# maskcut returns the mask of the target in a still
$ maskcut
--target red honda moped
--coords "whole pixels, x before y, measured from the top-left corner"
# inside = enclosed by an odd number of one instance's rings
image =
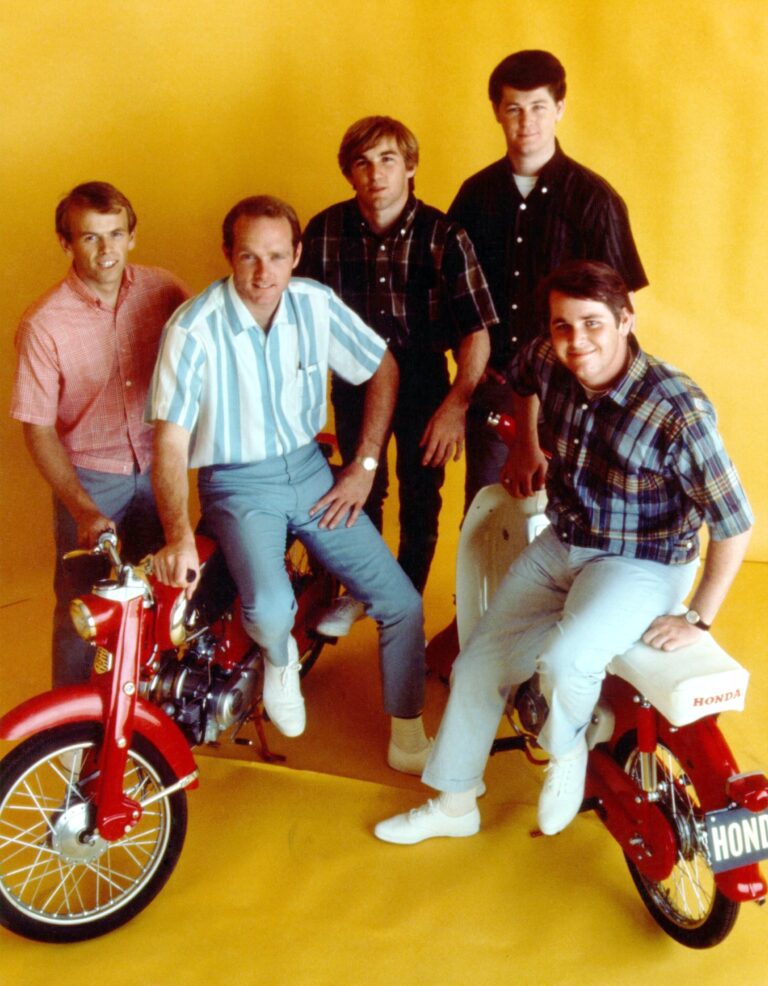
[[[122,925],[148,905],[168,880],[183,846],[187,820],[186,791],[198,786],[198,772],[190,747],[227,737],[238,743],[238,733],[247,722],[256,725],[264,758],[271,759],[262,728],[263,655],[242,628],[236,593],[221,556],[210,538],[197,537],[203,575],[191,601],[183,590],[160,584],[151,573],[151,558],[138,566],[124,564],[114,534],[104,533],[92,553],[110,560],[113,572],[70,606],[77,632],[96,647],[91,682],[59,688],[30,699],[0,718],[0,740],[21,741],[0,764],[0,923],[25,937],[48,942],[74,942],[98,936]],[[286,566],[299,605],[294,630],[305,673],[328,640],[313,633],[314,621],[338,594],[338,582],[294,542],[286,550]]]
[[[665,932],[683,945],[700,949],[718,944],[731,931],[742,902],[765,903],[768,888],[757,862],[768,858],[768,780],[762,772],[741,773],[717,722],[720,712],[744,709],[749,673],[706,633],[700,642],[668,654],[640,643],[611,661],[587,737],[590,750],[583,812],[593,810],[623,850],[633,881],[650,914]],[[524,500],[513,499],[499,483],[479,491],[463,523],[457,561],[457,618],[459,639],[462,644],[485,609],[514,557],[548,524],[544,492]],[[506,710],[513,734],[496,740],[491,753],[520,749],[533,763],[547,764],[536,739],[547,715],[547,703],[535,677],[519,688]],[[488,421],[510,443],[514,436],[514,420],[495,414]]]

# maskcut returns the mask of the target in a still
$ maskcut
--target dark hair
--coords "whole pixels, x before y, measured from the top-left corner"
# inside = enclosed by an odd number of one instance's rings
[[[557,58],[549,52],[541,50],[523,50],[507,56],[493,71],[489,80],[488,93],[494,106],[498,106],[502,97],[502,89],[505,85],[518,90],[527,91],[546,86],[556,103],[564,99],[566,92],[565,70]]]
[[[600,262],[580,260],[572,260],[559,267],[540,281],[537,287],[537,297],[538,307],[546,325],[549,320],[549,301],[552,292],[558,292],[568,297],[595,300],[603,303],[609,308],[618,323],[621,317],[622,308],[632,313],[634,309],[624,280],[612,267]]]
[[[58,235],[68,242],[72,239],[69,223],[69,211],[73,208],[91,209],[101,213],[118,213],[122,208],[126,211],[129,233],[133,233],[138,219],[128,198],[112,185],[106,182],[94,181],[81,184],[74,188],[58,203],[55,214],[55,228]]]
[[[226,255],[230,256],[234,243],[234,228],[237,221],[240,217],[258,218],[263,217],[288,220],[291,228],[292,242],[294,253],[301,241],[301,227],[295,211],[289,204],[275,197],[267,195],[259,195],[245,198],[236,203],[227,214],[222,225],[223,245]]]
[[[390,137],[396,142],[408,170],[417,167],[419,159],[419,148],[417,139],[410,129],[399,121],[387,116],[369,116],[359,120],[348,128],[343,137],[338,153],[338,162],[342,172],[346,177],[350,174],[353,161],[359,154],[375,145],[383,138]]]

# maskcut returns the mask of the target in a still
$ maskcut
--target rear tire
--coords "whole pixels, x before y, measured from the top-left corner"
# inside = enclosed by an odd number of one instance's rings
[[[100,936],[124,924],[146,907],[164,886],[176,864],[184,842],[187,818],[186,795],[181,790],[146,807],[137,825],[123,838],[110,843],[94,834],[95,806],[85,793],[80,772],[89,770],[102,733],[97,724],[74,724],[54,728],[34,736],[17,746],[0,765],[0,923],[15,933],[34,940],[59,943],[81,941]],[[177,779],[162,754],[145,737],[133,735],[122,786],[127,796],[141,802]]]
[[[672,938],[686,947],[700,949],[712,947],[726,938],[736,921],[740,905],[724,896],[718,888],[709,864],[704,833],[703,812],[694,784],[673,751],[659,743],[656,750],[658,778],[663,790],[658,804],[669,820],[677,836],[678,854],[673,870],[665,880],[656,882],[643,875],[629,858],[625,857],[634,883],[648,911],[660,927]],[[626,772],[639,784],[640,768],[636,739],[633,735],[622,744],[617,758]]]

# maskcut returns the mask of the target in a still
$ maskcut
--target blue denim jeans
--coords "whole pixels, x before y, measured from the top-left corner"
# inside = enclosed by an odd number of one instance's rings
[[[440,791],[467,791],[480,781],[510,690],[538,672],[551,709],[538,740],[543,748],[555,757],[567,753],[584,734],[600,692],[607,664],[637,641],[654,618],[673,609],[690,591],[699,561],[674,566],[608,554],[599,550],[571,547],[562,543],[550,526],[514,561],[487,609],[454,665],[449,701],[422,780]]]
[[[320,516],[310,517],[308,510],[333,484],[333,476],[318,446],[313,443],[286,456],[249,464],[205,467],[199,470],[198,480],[204,523],[219,543],[239,591],[245,629],[275,666],[287,663],[287,642],[295,616],[296,604],[284,564],[287,533],[294,534],[319,562],[338,577],[378,623],[380,639],[380,660],[385,712],[398,717],[416,716],[422,711],[424,687],[424,631],[421,599],[366,515],[362,514],[352,527],[339,526],[332,530],[318,528]]]
[[[77,523],[61,502],[54,498],[54,529],[56,560],[54,579],[55,605],[52,647],[53,685],[57,686],[82,682],[89,678],[94,649],[76,634],[69,615],[70,600],[90,591],[95,580],[105,575],[109,567],[100,559],[77,559],[64,564],[61,556],[77,547]],[[115,521],[125,556],[131,562],[138,561],[147,554],[156,551],[163,543],[163,532],[156,509],[149,473],[113,474],[77,467],[76,472],[81,484],[103,515]]]

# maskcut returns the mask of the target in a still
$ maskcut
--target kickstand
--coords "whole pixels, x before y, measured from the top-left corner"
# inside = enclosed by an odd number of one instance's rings
[[[286,761],[286,756],[272,751],[269,747],[264,726],[264,715],[263,708],[260,704],[257,709],[239,723],[232,737],[233,742],[238,745],[253,747],[255,744],[253,740],[245,738],[239,738],[238,734],[247,721],[254,723],[258,737],[259,755],[262,760],[267,763],[280,763]]]

